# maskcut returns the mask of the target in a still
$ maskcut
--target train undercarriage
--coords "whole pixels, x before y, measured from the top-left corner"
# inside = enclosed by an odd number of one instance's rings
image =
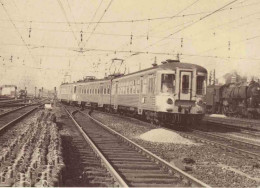
[[[109,105],[105,104],[101,106],[98,105],[98,103],[89,103],[83,102],[79,103],[74,101],[75,102],[70,102],[60,101],[67,104],[80,107],[83,111],[85,108],[89,108],[93,110],[99,110],[111,113],[117,113],[124,116],[127,116],[143,120],[151,123],[156,125],[165,126],[170,128],[179,127],[184,127],[190,125],[196,125],[200,123],[204,115],[205,114],[193,114],[187,113],[185,114],[181,113],[159,112],[151,111],[147,110],[143,110],[142,113],[138,113],[138,108],[125,106],[120,106],[120,105],[115,109],[113,105]]]

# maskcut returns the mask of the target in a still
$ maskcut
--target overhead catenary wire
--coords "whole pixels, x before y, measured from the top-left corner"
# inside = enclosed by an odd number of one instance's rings
[[[61,0],[57,0],[58,3],[64,16],[69,27],[71,31],[76,42],[78,46],[79,47],[80,47],[80,43],[77,38],[75,34],[75,33],[72,28],[71,23],[70,23],[65,10],[61,2]]]
[[[101,6],[103,2],[103,0],[101,0],[97,8],[92,17],[90,22],[93,22],[94,19]],[[85,30],[89,30],[88,29],[91,24],[92,23],[88,23],[87,29]]]
[[[112,50],[106,49],[108,50],[104,49],[95,48],[96,47],[88,49],[89,48],[82,48],[82,54],[79,54],[79,56],[83,56],[83,53],[86,52],[86,57],[89,51],[90,52],[95,52],[101,50],[100,52],[104,52],[99,55],[105,54],[107,52],[112,54],[116,51],[118,51],[118,53],[124,53],[129,54],[133,56],[137,54],[150,54],[150,52],[145,50],[142,51],[136,50],[125,52],[128,50],[117,49],[119,50],[110,49]],[[243,57],[236,57],[216,56],[212,55],[212,56],[203,55],[188,53],[184,53],[181,55],[186,56],[195,56],[205,58],[233,58],[251,60],[258,60],[257,58],[251,57],[253,58],[247,57],[249,58]],[[41,47],[43,50],[44,48],[61,49],[62,45],[61,47],[57,46],[43,45],[42,46],[40,42],[40,45],[28,45],[29,49],[34,49],[37,51],[38,48],[40,52]],[[95,32],[91,35],[96,35],[101,34],[99,35],[117,36],[128,37],[130,36],[125,34],[105,33],[99,32]],[[160,52],[153,51],[159,55],[176,55],[176,53],[165,53],[159,54]],[[68,48],[70,48],[69,50],[75,50],[79,48],[70,47],[63,46],[62,50],[63,49],[68,50]],[[48,54],[40,54],[36,55],[34,53],[34,56],[44,56],[48,57],[48,56]],[[135,40],[138,36],[143,38],[147,36],[145,35],[135,35]],[[62,29],[58,28],[57,31],[58,32],[62,31]],[[52,58],[53,56],[54,58],[55,54],[49,54]],[[66,31],[65,29],[64,32],[70,32],[66,27]],[[172,36],[168,38],[168,39],[172,38],[177,39],[179,38],[174,38],[174,36]],[[84,31],[84,33],[91,33],[93,32]],[[158,38],[162,40],[163,37],[158,36]],[[45,30],[53,30],[51,29],[45,28],[47,29]],[[73,55],[69,57],[74,57],[74,55]],[[20,45],[22,46],[26,46],[27,45]],[[233,46],[233,41],[231,41]],[[155,35],[154,38],[157,38]],[[56,55],[58,58],[59,55]],[[149,33],[149,37],[151,36]],[[20,29],[19,27],[16,28]],[[186,40],[185,36],[184,39]],[[35,29],[35,28],[36,27],[32,28]],[[41,28],[38,29],[41,30]]]
[[[92,35],[95,31],[97,27],[99,24],[99,23],[103,18],[107,11],[111,5],[113,1],[114,0],[110,0],[110,1],[108,5],[104,11],[102,15],[98,21],[90,34],[88,38],[83,46],[84,47],[88,42]]]
[[[239,0],[234,0],[230,2],[221,7],[206,15],[197,20],[198,21],[193,22],[190,24],[178,30],[173,33],[172,33],[161,39],[153,43],[146,47],[147,48],[148,48],[155,45],[156,44],[176,34],[188,28],[201,21],[214,14],[226,7],[236,2],[237,1]]]
[[[102,21],[98,22],[99,21],[79,21],[73,22],[69,21],[70,24],[82,25],[83,24],[98,24],[96,23],[103,24],[107,24],[120,23],[124,23],[141,22],[154,21],[167,19],[171,19],[173,18],[172,14],[171,16],[166,16],[150,18],[137,19],[121,20]],[[35,24],[68,24],[68,22],[60,21],[46,21],[32,20],[28,21],[22,20],[12,20],[15,22],[31,22]],[[187,14],[178,15],[173,17],[180,18],[191,16],[197,16],[203,14],[209,13],[212,11],[201,11],[203,12],[199,12]],[[260,3],[253,3],[253,4],[236,7],[234,7],[231,9],[243,8],[247,6],[253,6]],[[221,9],[220,11],[230,10],[230,8],[225,8],[227,9]],[[7,21],[9,20],[1,19],[0,20],[1,21]]]
[[[26,47],[29,52],[29,53],[32,58],[32,60],[36,62],[36,60],[31,51],[28,47],[25,40],[17,28],[14,22],[13,22],[11,17],[4,5],[2,1],[3,0],[0,0],[0,2],[10,22],[11,22],[15,29],[20,39],[21,39],[23,43]]]
[[[165,52],[147,51],[129,50],[117,50],[117,53],[125,53],[133,55],[141,54],[145,54],[162,55],[177,55],[178,53]],[[183,53],[180,55],[191,56],[203,57],[218,58],[222,58],[237,59],[241,59],[256,60],[260,60],[259,58],[254,58],[248,57],[250,58],[238,57],[233,57],[225,56],[227,57],[222,56],[212,55],[205,55],[195,54]],[[87,49],[82,49],[86,52],[97,52],[95,51],[102,52],[115,52],[115,50],[114,49],[110,49],[92,48],[85,48]],[[72,47],[67,47],[49,46],[43,46],[43,48],[44,48],[63,49],[73,51],[77,49],[78,48]],[[258,36],[256,36],[245,39],[246,40],[252,40],[260,37],[260,35]],[[1,44],[0,42],[0,45],[7,45],[24,46],[21,44]],[[233,42],[233,44],[235,44],[242,41],[236,41],[238,42]],[[45,56],[45,55],[38,55],[41,56]],[[71,55],[72,57],[74,56],[72,55]],[[61,55],[60,57],[62,57]],[[68,57],[70,57],[69,55]],[[58,55],[57,56],[58,58]]]
[[[232,44],[233,45],[243,42],[255,39],[260,37],[260,35],[256,35],[256,36],[249,37],[241,40],[233,41]],[[198,53],[199,54],[201,54],[211,51],[223,48],[224,47],[226,47],[226,45],[220,45],[220,46],[208,49]]]

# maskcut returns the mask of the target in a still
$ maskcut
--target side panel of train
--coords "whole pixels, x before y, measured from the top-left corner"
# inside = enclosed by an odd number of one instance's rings
[[[76,99],[75,101],[75,94],[74,94],[76,90],[76,85],[74,84],[64,84],[60,86],[59,99],[62,101],[60,102],[71,103],[75,103]]]

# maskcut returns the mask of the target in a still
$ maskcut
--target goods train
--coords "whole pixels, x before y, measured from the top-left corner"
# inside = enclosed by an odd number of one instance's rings
[[[156,124],[161,123],[165,123],[173,125],[179,125],[180,123],[195,122],[201,120],[205,112],[205,108],[203,104],[202,98],[206,93],[207,70],[200,66],[194,64],[182,63],[176,60],[166,60],[160,65],[155,65],[147,69],[125,75],[114,75],[104,79],[97,79],[90,77],[82,81],[71,83],[61,84],[59,94],[59,99],[63,102],[83,106],[90,106],[93,108],[101,108],[108,111],[111,110],[118,113],[127,114],[144,118],[149,121]]]
[[[2,85],[0,88],[0,97],[3,98],[15,98],[17,93],[16,94],[17,90],[17,86],[13,85]]]
[[[205,97],[206,106],[208,113],[217,113],[224,114],[228,116],[242,117],[253,118],[260,118],[260,83],[253,81],[248,84],[244,83],[234,83],[226,84],[221,86],[213,85],[207,87],[207,93]]]

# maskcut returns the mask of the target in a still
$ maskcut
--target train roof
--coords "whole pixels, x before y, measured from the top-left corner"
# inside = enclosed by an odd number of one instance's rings
[[[151,70],[156,69],[166,70],[170,69],[172,70],[176,70],[176,68],[189,69],[196,69],[200,72],[207,73],[207,71],[204,67],[194,64],[188,63],[184,63],[174,60],[167,60],[163,62],[161,63],[163,64],[158,65],[145,69],[135,72],[124,75],[119,76],[114,78],[119,78],[135,74]],[[72,84],[76,84],[90,82],[104,81],[112,79],[112,78],[104,78],[102,79],[96,79],[92,80],[80,81],[72,83],[64,83],[61,85]]]
[[[198,70],[200,72],[208,73],[207,72],[207,71],[204,67],[194,64],[188,63],[184,63],[174,60],[166,60],[163,64],[155,66],[145,69],[135,72],[134,72],[123,76],[126,76],[138,73],[143,72],[154,69],[162,69],[164,70],[169,69],[176,70],[176,68],[190,69],[191,68],[193,69],[194,68]]]

